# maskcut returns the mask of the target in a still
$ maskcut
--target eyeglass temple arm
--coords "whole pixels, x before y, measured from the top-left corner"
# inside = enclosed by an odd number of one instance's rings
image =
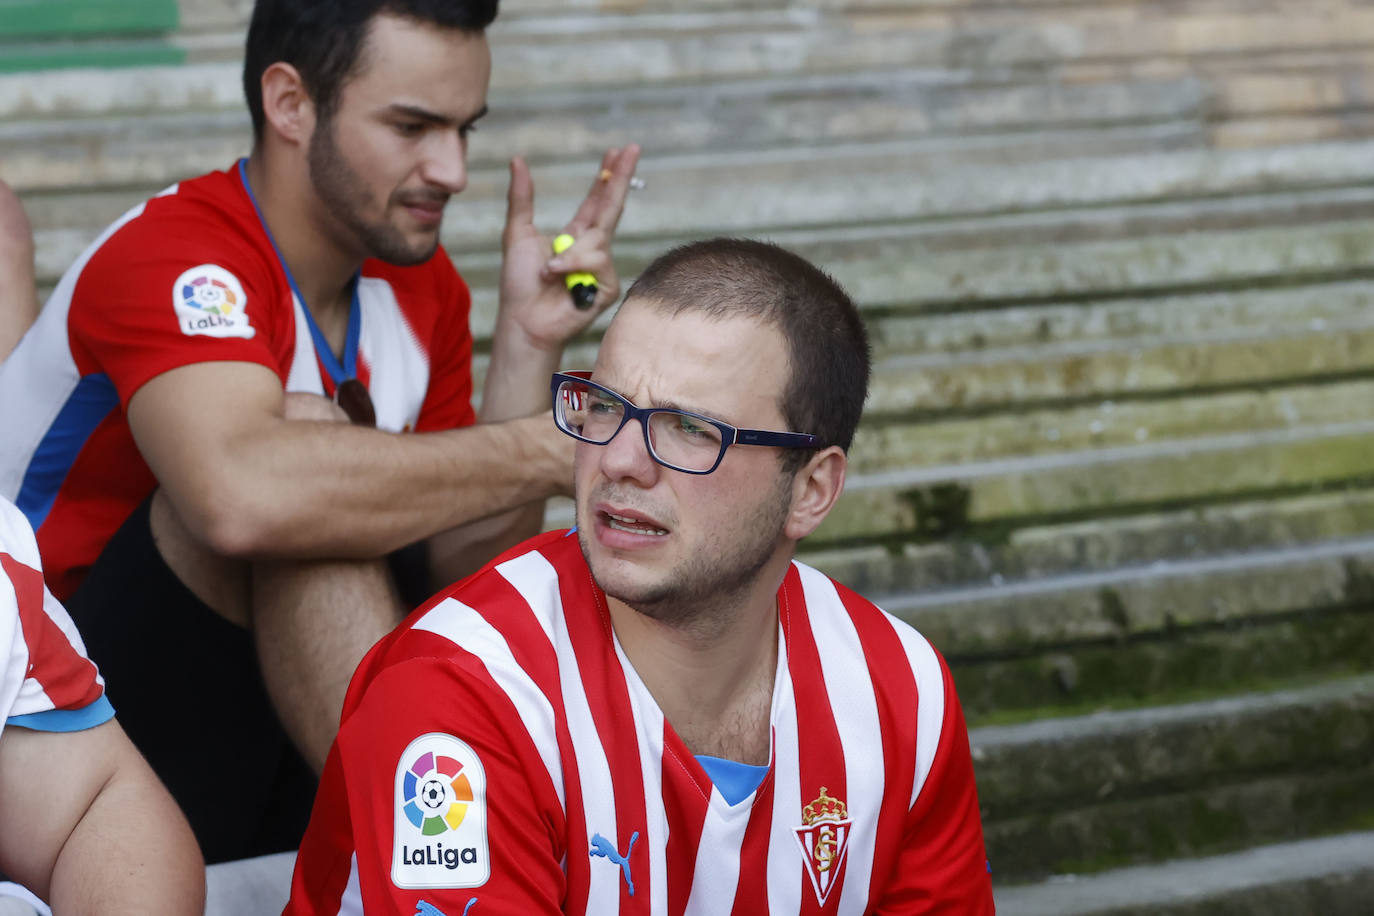
[[[811,434],[794,433],[747,429],[736,429],[735,444],[778,447],[808,448],[817,447],[817,437]]]

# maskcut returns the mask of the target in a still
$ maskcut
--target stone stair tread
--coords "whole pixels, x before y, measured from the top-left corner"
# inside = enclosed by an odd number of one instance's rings
[[[472,168],[501,164],[517,153],[535,165],[596,155],[608,146],[650,141],[654,151],[749,149],[813,143],[829,137],[847,140],[978,135],[962,142],[974,153],[990,156],[987,134],[1005,134],[1001,145],[1043,158],[1060,146],[1062,154],[1087,155],[1096,147],[1103,153],[1200,144],[1202,90],[1190,79],[1165,81],[1141,87],[1117,84],[1064,87],[1054,84],[952,84],[919,71],[869,72],[828,79],[789,80],[765,79],[709,87],[627,87],[594,94],[575,90],[536,94],[492,92],[491,108],[470,151]],[[92,187],[166,181],[219,167],[251,146],[251,130],[246,109],[240,103],[222,109],[100,113],[79,117],[48,117],[0,123],[0,151],[9,183],[22,190]],[[1177,124],[1166,131],[1106,131],[1112,125]],[[951,140],[929,146],[928,156],[949,157],[959,143]],[[232,88],[215,97],[231,98]]]
[[[730,231],[766,236],[812,257],[833,272],[862,305],[943,310],[1016,299],[1189,291],[1208,281],[1215,287],[1275,279],[1339,279],[1343,274],[1374,269],[1374,220],[1338,218],[1374,200],[1372,192],[1354,188],[1132,204],[1124,206],[1090,204],[1081,208],[852,225],[842,224],[801,228],[769,227],[762,213],[755,225],[692,225],[691,209],[684,211],[686,224],[661,233],[651,222],[666,217],[663,204],[648,192],[631,200],[616,248],[621,275],[628,278],[652,257],[677,240]],[[149,195],[141,188],[104,203],[87,193],[44,201],[27,200],[36,229],[40,285],[50,285],[107,222]],[[445,243],[474,290],[474,326],[480,334],[494,322],[500,202],[466,196],[456,205],[463,216],[446,224],[492,223],[489,234],[450,229]],[[541,205],[540,225],[557,225],[555,204]],[[74,222],[82,228],[43,228],[45,224]],[[53,215],[60,204],[70,216]],[[747,195],[737,205],[747,211]]]
[[[1234,853],[1117,869],[1092,875],[1058,876],[1037,884],[996,887],[998,913],[1011,916],[1189,916],[1247,913],[1251,916],[1289,916],[1298,912],[1321,913],[1325,916],[1353,916],[1367,912],[1364,907],[1374,894],[1374,832],[1364,831],[1262,846]],[[1325,886],[1352,891],[1344,908],[1322,891]]]
[[[1178,704],[1095,713],[1072,717],[1039,719],[1021,724],[981,726],[970,730],[970,742],[975,751],[975,759],[985,759],[992,751],[1016,750],[1110,737],[1141,737],[1172,727],[1203,727],[1222,721],[1247,721],[1266,718],[1278,712],[1354,703],[1374,712],[1374,674],[1322,682],[1309,686]],[[1174,763],[1158,759],[1144,764],[1150,766],[1175,767]],[[1355,735],[1354,746],[1374,737]],[[1045,773],[1044,778],[1054,779],[1053,774]]]
[[[1352,483],[1374,475],[1374,425],[1368,420],[1237,433],[955,465],[894,469],[853,476],[834,509],[814,537],[817,543],[852,542],[861,538],[939,536],[971,526],[1013,527],[1025,520],[1053,517],[1078,518],[1094,514],[1139,511],[1249,497],[1262,492],[1280,492]]]
[[[830,549],[803,542],[801,558],[892,609],[920,613],[911,596],[931,594],[930,618],[942,604],[951,606],[948,621],[986,598],[991,605],[1004,593],[1013,607],[1018,594],[1002,590],[1009,584],[1091,573],[1116,573],[1103,581],[1059,580],[1065,594],[1072,594],[1077,581],[1084,592],[1094,587],[1112,588],[1139,578],[1160,580],[1159,574],[1191,561],[1374,536],[1374,490],[1347,490],[1275,497],[1192,508],[1055,523],[1030,523],[986,542],[972,532],[885,546],[872,544]],[[1010,635],[979,642],[980,651],[991,645],[1010,644]],[[1118,636],[1130,617],[1117,620],[1113,634]],[[999,611],[990,607],[986,612],[969,610],[993,618]],[[1059,635],[1070,640],[1077,638],[1071,628]],[[1102,629],[1091,629],[1088,639],[1103,636]]]
[[[1314,608],[1346,606],[1367,600],[1368,578],[1374,571],[1374,536],[1367,532],[1338,540],[1262,548],[1242,552],[1141,562],[1110,568],[1066,572],[1015,581],[986,582],[945,589],[931,588],[886,596],[869,595],[887,611],[913,624],[946,653],[968,659],[1043,651],[1067,646],[1150,635],[1164,635],[1194,626],[1215,627],[1274,618]]]

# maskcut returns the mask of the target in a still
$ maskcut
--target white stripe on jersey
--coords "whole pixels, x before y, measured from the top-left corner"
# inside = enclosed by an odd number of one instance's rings
[[[341,897],[337,916],[365,916],[361,894],[356,850],[351,856],[349,877]]]
[[[0,728],[9,717],[50,711],[57,707],[37,679],[28,676],[31,652],[24,635],[16,591],[8,576],[0,572],[0,664],[6,665],[0,673]],[[41,570],[38,547],[31,529],[22,513],[8,500],[0,499],[0,550],[31,569]],[[64,608],[44,585],[43,592],[43,612],[62,633],[74,651],[84,657],[87,653],[76,626]],[[103,678],[97,672],[94,682],[103,686]],[[47,648],[54,652],[64,651],[54,645]]]
[[[918,695],[916,767],[909,808],[914,805],[925,783],[941,740],[945,706],[944,683],[942,672],[934,650],[923,636],[908,624],[888,615],[902,644],[916,682]]]
[[[690,895],[685,910],[685,916],[714,916],[731,913],[740,877],[742,845],[752,811],[752,796],[731,807],[717,789],[713,786],[697,852]]]
[[[662,801],[662,788],[664,745],[664,718],[661,710],[623,651],[618,639],[614,639],[615,649],[626,680],[638,738],[646,816],[645,834],[639,842],[648,844],[650,887],[650,913],[655,914],[666,913],[668,908],[666,846],[669,834],[666,807]]]
[[[416,622],[413,629],[435,633],[463,647],[485,663],[486,669],[519,713],[519,719],[532,740],[558,795],[558,804],[563,806],[563,766],[558,754],[558,735],[554,728],[554,707],[550,706],[541,689],[515,660],[505,637],[472,608],[452,598],[440,603]]]
[[[412,629],[431,632],[446,638],[483,661],[490,675],[516,708],[522,724],[534,743],[556,791],[560,805],[565,807],[563,775],[555,728],[555,714],[543,693],[516,661],[505,638],[474,609],[450,597],[429,611],[415,623]]]
[[[775,685],[771,717],[774,724],[773,747],[774,784],[767,873],[769,913],[799,913],[803,874],[803,862],[800,855],[781,853],[771,845],[793,835],[795,827],[802,826],[798,722],[785,642],[780,636],[778,646],[778,678]]]
[[[589,854],[594,834],[606,836],[618,850],[627,848],[628,838],[618,836],[613,784],[608,762],[586,695],[580,668],[568,633],[555,569],[539,552],[531,551],[496,567],[497,571],[511,583],[540,617],[551,621],[565,713],[577,765],[585,814],[586,850],[568,849],[569,855]],[[588,899],[584,913],[619,914],[621,872],[612,862],[592,863]]]
[[[802,563],[794,563],[800,574],[810,623],[821,665],[822,675],[843,751],[847,781],[847,806],[851,821],[869,828],[851,832],[845,855],[849,859],[837,913],[862,914],[867,906],[878,820],[884,789],[885,767],[873,763],[883,761],[881,726],[871,678],[857,631],[830,578]]]
[[[28,647],[23,637],[23,631],[18,609],[18,602],[14,587],[7,576],[0,574],[0,666],[0,724],[1,732],[10,715],[24,681],[29,659]],[[9,506],[0,499],[0,506],[8,510]],[[0,527],[5,519],[0,516]]]
[[[312,394],[324,396],[324,389],[309,323],[302,302],[292,291],[292,304],[295,330],[293,354],[285,387],[286,392]]]
[[[359,282],[360,323],[359,350],[367,361],[370,373],[368,387],[376,412],[378,429],[395,432],[416,424],[429,383],[430,373],[429,357],[406,319],[388,282],[378,278],[362,277]]]
[[[0,360],[0,473],[0,497],[13,501],[17,496],[36,451],[81,379],[72,353],[68,321],[73,294],[80,274],[101,245],[126,224],[142,214],[147,201],[133,207],[108,227],[86,248],[61,277],[34,324],[7,358]],[[161,194],[175,193],[175,185]]]

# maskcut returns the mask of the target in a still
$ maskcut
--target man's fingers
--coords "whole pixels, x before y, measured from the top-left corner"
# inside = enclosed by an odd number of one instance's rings
[[[613,148],[604,153],[597,172],[586,195],[565,230],[577,237],[587,228],[596,224],[598,215],[607,197],[607,182],[602,176],[613,174],[613,167],[621,152],[618,148]]]
[[[507,200],[507,211],[504,234],[507,241],[516,227],[533,226],[533,201],[534,189],[528,166],[521,157],[513,157],[510,162],[510,177]]]
[[[640,156],[640,147],[636,144],[631,144],[618,152],[613,161],[608,165],[603,162],[603,170],[597,179],[604,187],[604,195],[599,208],[593,219],[592,225],[605,231],[608,236],[613,233],[623,212],[625,201],[630,189],[630,182],[634,175]]]

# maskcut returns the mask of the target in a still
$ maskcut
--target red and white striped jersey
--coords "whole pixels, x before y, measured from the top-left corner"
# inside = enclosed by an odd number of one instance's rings
[[[450,916],[513,914],[710,914],[991,914],[993,905],[965,724],[946,665],[916,631],[815,570],[794,562],[779,591],[779,657],[771,711],[772,747],[768,772],[752,795],[728,804],[663,715],[614,637],[604,595],[595,585],[575,538],[552,533],[528,542],[428,603],[369,653],[354,678],[298,859],[287,914],[444,914]]]
[[[70,595],[123,521],[154,489],[155,479],[138,451],[124,415],[130,398],[153,377],[191,363],[230,361],[258,363],[277,373],[285,391],[332,395],[334,385],[315,348],[303,306],[295,295],[236,168],[182,182],[132,209],[104,231],[64,274],[33,326],[0,369],[0,496],[14,501],[35,529],[52,589],[61,599]],[[357,377],[368,387],[381,430],[444,430],[473,423],[469,291],[442,249],[422,265],[399,267],[372,260],[363,263],[358,288]],[[236,396],[232,390],[187,390],[184,398],[210,413]]]
[[[110,719],[114,713],[104,695],[103,682],[85,652],[84,646],[69,615],[44,586],[35,538],[22,514],[9,502],[0,498],[0,729],[9,724],[45,731],[71,731],[92,727]]]

